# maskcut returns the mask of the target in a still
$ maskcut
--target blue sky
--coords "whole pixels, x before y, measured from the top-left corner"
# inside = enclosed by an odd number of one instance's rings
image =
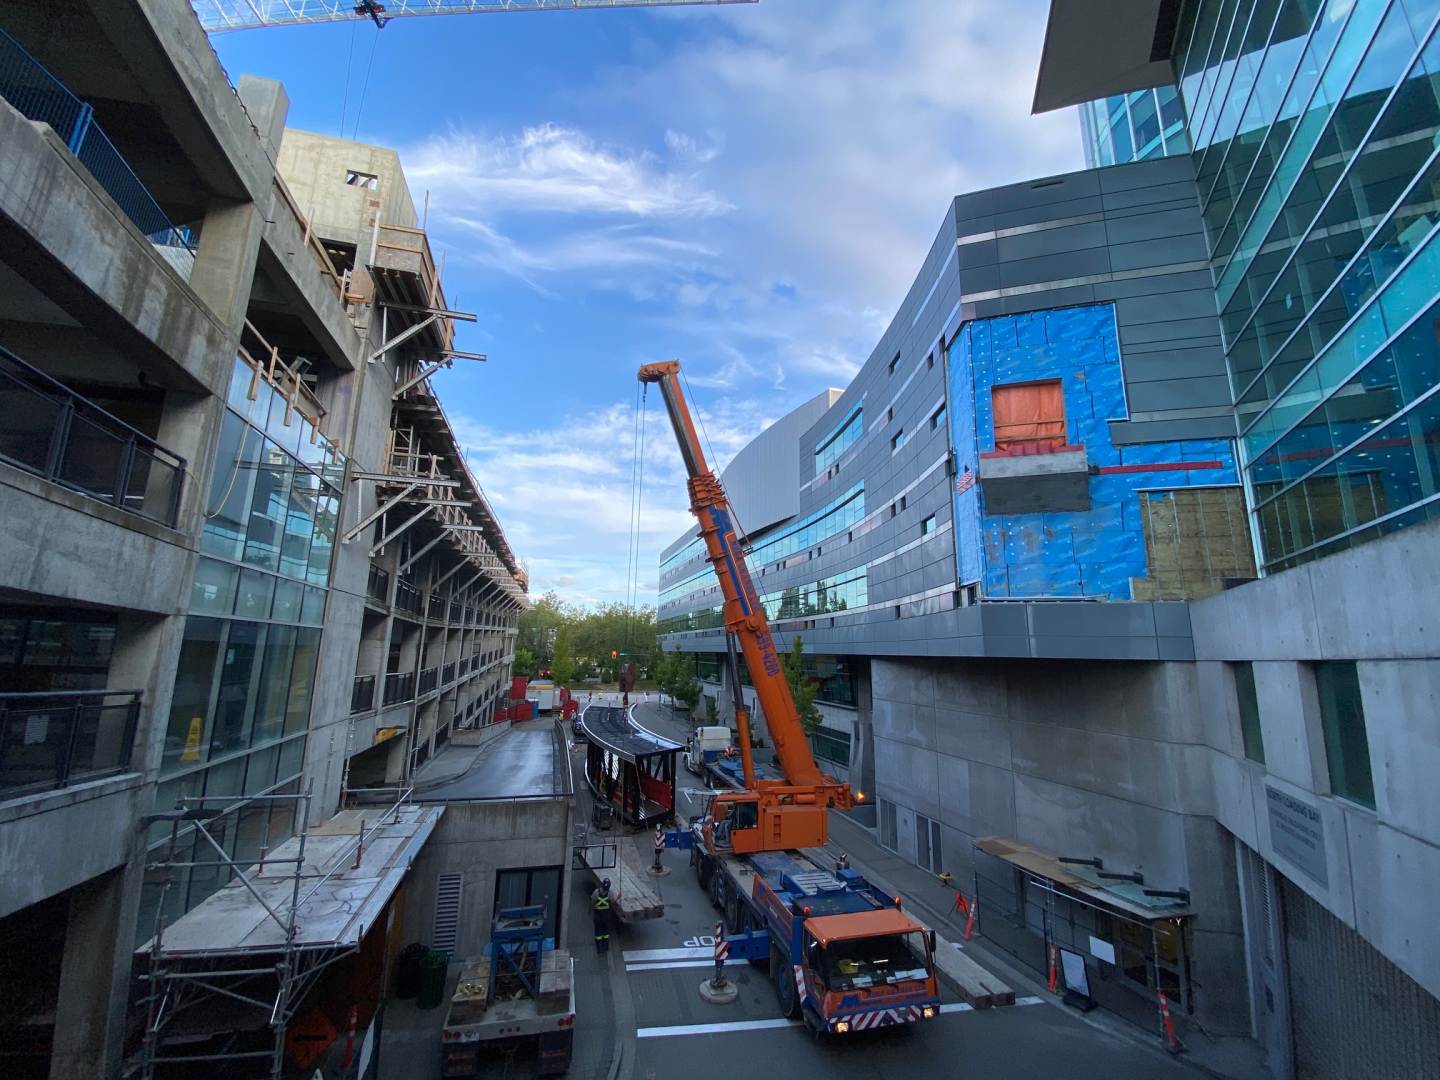
[[[459,325],[459,348],[488,353],[487,364],[459,362],[436,385],[538,595],[550,588],[577,604],[626,598],[636,369],[643,362],[680,357],[720,465],[767,424],[827,386],[844,386],[867,356],[909,285],[953,194],[1083,167],[1074,111],[1028,116],[1047,4],[1039,0],[765,0],[758,5],[410,18],[380,30],[358,22],[248,31],[212,38],[232,81],[247,73],[282,80],[291,98],[290,126],[397,148],[418,208],[429,191],[431,244],[446,255],[446,293],[479,322]],[[658,551],[690,525],[682,470],[657,400],[649,402],[637,598],[654,604]]]

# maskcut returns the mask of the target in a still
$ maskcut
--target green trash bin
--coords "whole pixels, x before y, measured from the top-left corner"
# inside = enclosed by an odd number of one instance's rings
[[[424,1010],[432,1009],[440,1005],[443,1000],[450,955],[448,951],[430,949],[420,963],[420,983],[416,1003],[418,1008]]]

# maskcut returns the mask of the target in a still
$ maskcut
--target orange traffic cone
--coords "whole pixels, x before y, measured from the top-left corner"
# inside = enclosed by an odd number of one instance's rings
[[[1183,1048],[1175,1032],[1166,996],[1162,990],[1157,990],[1163,1033],[1168,1050],[1173,1054],[1179,1053]]]
[[[1049,948],[1048,981],[1048,990],[1051,994],[1056,993],[1058,977],[1057,967],[1058,957],[1058,949],[1053,943]]]
[[[963,937],[967,941],[972,939],[974,930],[976,915],[976,909],[978,906],[978,895],[976,900],[968,905],[966,924]]]

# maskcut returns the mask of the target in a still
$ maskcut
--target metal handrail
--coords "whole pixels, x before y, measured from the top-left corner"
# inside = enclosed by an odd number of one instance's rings
[[[56,412],[42,446],[44,410],[31,411],[29,425],[19,422],[20,410],[4,410],[14,418],[0,434],[0,459],[53,482],[107,502],[123,510],[173,526],[176,522],[187,466],[185,459],[0,345],[0,392],[10,386],[38,401],[46,401]],[[138,497],[131,494],[132,483],[138,478],[148,483],[151,478],[146,461],[171,469],[174,479],[168,498],[156,511],[146,510],[144,487]],[[76,429],[76,420],[120,444],[109,454],[92,455],[104,465],[95,468],[89,461],[76,461],[77,440],[85,435],[84,428]],[[93,471],[95,484],[84,483],[85,477]]]
[[[63,789],[75,783],[128,772],[137,732],[143,692],[139,689],[0,693],[0,790],[7,798],[19,792]],[[82,728],[86,720],[93,721],[89,767],[76,768],[85,734]],[[121,724],[115,738],[105,739],[104,712],[122,710]],[[107,741],[113,752],[108,765],[98,760]],[[11,734],[12,720],[23,720],[24,730]],[[55,721],[68,722],[68,728],[51,730]],[[129,699],[106,705],[107,698]],[[26,778],[12,783],[12,774]]]
[[[94,119],[94,108],[74,94],[12,36],[0,28],[0,95],[28,119],[48,124],[129,219],[155,245],[183,250],[192,265],[196,247],[189,230],[175,226]]]

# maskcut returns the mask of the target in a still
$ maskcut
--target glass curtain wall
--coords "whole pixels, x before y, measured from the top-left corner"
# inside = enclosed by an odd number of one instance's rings
[[[1079,105],[1085,159],[1088,169],[1185,153],[1190,149],[1176,86],[1167,86],[1136,91]]]
[[[1431,242],[1440,216],[1440,43],[1435,34],[1440,0],[1198,0],[1187,5],[1177,41],[1179,85],[1195,160],[1240,431],[1247,490],[1265,569],[1278,571],[1440,514],[1440,472],[1440,246]]]
[[[169,810],[181,795],[245,796],[298,789],[339,511],[344,463],[340,453],[242,360],[237,359],[209,486],[200,551],[181,648],[163,752],[156,807]],[[291,834],[265,811],[240,808],[219,821],[228,853],[241,860],[256,858],[262,843],[272,847]],[[183,912],[226,883],[226,876],[209,867],[184,880],[166,899]],[[168,827],[157,825],[151,842],[168,839]],[[141,937],[154,929],[142,917]]]

